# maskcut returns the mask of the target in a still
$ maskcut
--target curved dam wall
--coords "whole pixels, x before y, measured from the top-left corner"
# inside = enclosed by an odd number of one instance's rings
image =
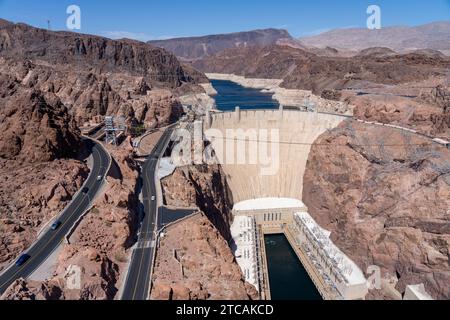
[[[245,200],[270,197],[302,199],[303,183],[303,177],[311,146],[317,138],[327,130],[337,127],[343,121],[349,117],[331,114],[306,112],[294,110],[254,110],[242,111],[237,108],[235,112],[206,115],[204,123],[205,135],[212,143],[214,150],[225,150],[221,162],[233,195],[234,204]],[[233,150],[229,147],[234,143]],[[245,144],[245,151],[241,148]],[[260,154],[266,154],[265,158]],[[256,154],[258,159],[255,161]]]

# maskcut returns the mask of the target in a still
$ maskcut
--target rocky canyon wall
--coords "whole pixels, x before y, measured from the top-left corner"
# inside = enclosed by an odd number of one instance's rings
[[[231,213],[233,202],[232,194],[229,188],[226,176],[219,165],[199,165],[195,166],[178,167],[172,175],[163,179],[162,184],[165,203],[168,205],[178,207],[198,207],[208,218],[221,234],[227,241],[231,239],[230,228],[232,218]]]
[[[450,151],[419,136],[384,127],[363,125],[355,122],[344,122],[341,126],[322,135],[312,146],[307,165],[304,180],[303,199],[311,214],[321,226],[332,232],[331,237],[335,244],[342,250],[365,271],[369,265],[377,265],[382,269],[383,283],[383,290],[372,290],[368,299],[394,299],[410,284],[424,283],[427,291],[436,299],[450,299],[450,272],[449,263],[450,241],[450,222],[449,218],[450,198]]]
[[[164,50],[141,42],[129,40],[112,40],[100,37],[67,32],[53,32],[24,25],[5,22],[0,25],[0,68],[13,75],[25,85],[55,94],[64,104],[80,125],[98,115],[120,115],[126,117],[128,126],[137,122],[151,128],[164,126],[178,118],[181,107],[178,97],[194,93],[204,93],[204,89],[197,84],[208,82],[205,76],[190,66],[181,64],[174,55]],[[158,90],[167,90],[170,94],[161,94]]]
[[[79,130],[67,109],[54,94],[42,91],[37,88],[24,85],[12,74],[3,70],[4,64],[0,69],[0,129],[2,133],[0,137],[0,178],[2,182],[0,188],[0,271],[32,244],[41,228],[65,207],[80,188],[89,171],[85,163],[75,159],[82,144]]]
[[[219,165],[215,165],[205,166],[190,166],[177,168],[174,174],[162,180],[166,204],[177,207],[198,207],[200,212],[190,218],[176,223],[166,229],[158,250],[153,283],[152,298],[157,299],[191,300],[204,299],[246,300],[251,299],[258,299],[258,293],[255,288],[246,282],[244,277],[227,242],[231,239],[230,233],[231,213],[233,202],[225,174]]]
[[[151,299],[174,300],[239,300],[258,299],[258,293],[254,287],[245,282],[243,275],[227,242],[218,230],[202,212],[192,217],[167,228],[158,250],[153,281]]]

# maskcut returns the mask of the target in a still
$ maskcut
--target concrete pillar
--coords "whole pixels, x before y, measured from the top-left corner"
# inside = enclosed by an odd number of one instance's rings
[[[235,108],[235,123],[239,123],[240,121],[241,116],[240,112],[240,108],[241,107],[237,106]]]

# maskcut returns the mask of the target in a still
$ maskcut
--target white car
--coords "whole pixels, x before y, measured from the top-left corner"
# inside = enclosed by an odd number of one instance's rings
[[[97,178],[97,181],[101,181],[103,178],[100,174]]]
[[[152,196],[151,199],[151,201],[155,201],[155,196]]]

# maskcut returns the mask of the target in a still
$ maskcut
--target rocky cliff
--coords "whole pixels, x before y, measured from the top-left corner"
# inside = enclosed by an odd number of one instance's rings
[[[360,119],[385,123],[393,123],[398,124],[404,127],[408,127],[417,131],[433,137],[439,137],[450,141],[450,111],[449,107],[450,99],[449,93],[450,87],[441,84],[437,85],[430,81],[430,87],[425,90],[421,90],[421,95],[413,99],[407,96],[401,95],[397,96],[393,95],[389,96],[377,93],[357,96],[352,96],[343,99],[350,100],[353,106],[354,116]]]
[[[3,133],[0,137],[0,178],[2,182],[0,189],[0,264],[0,270],[13,260],[35,240],[40,229],[66,206],[81,186],[88,173],[88,168],[84,163],[70,158],[78,154],[81,143],[80,133],[67,109],[55,95],[24,85],[12,75],[0,70],[0,129]]]
[[[232,196],[227,183],[225,174],[220,166],[216,165],[206,166],[208,165],[199,165],[195,166],[189,166],[176,169],[172,175],[163,179],[162,184],[165,202],[168,205],[179,207],[198,207],[210,220],[226,240],[230,240],[231,211],[233,204]]]
[[[1,68],[14,75],[27,86],[32,86],[46,92],[54,93],[67,107],[79,125],[97,115],[123,115],[129,123],[142,122],[150,127],[156,122],[159,127],[165,125],[169,122],[158,118],[159,113],[176,113],[181,104],[177,101],[166,104],[160,104],[158,98],[153,98],[153,90],[169,90],[174,97],[194,92],[205,92],[197,83],[209,82],[204,75],[189,66],[181,64],[175,56],[164,50],[141,42],[129,40],[112,40],[100,37],[67,32],[53,32],[20,24],[7,23],[0,25],[0,57],[3,57]]]
[[[436,299],[450,299],[450,272],[449,263],[450,241],[450,221],[449,217],[450,197],[450,151],[419,136],[380,126],[368,126],[353,122],[347,122],[340,127],[322,135],[311,148],[304,180],[303,200],[308,207],[311,214],[322,227],[332,231],[331,239],[365,271],[370,264],[381,267],[383,279],[383,290],[373,290],[368,298],[375,299],[384,298],[393,299],[398,297],[391,288],[403,293],[407,285],[412,284],[424,283],[427,291]]]
[[[80,188],[88,173],[88,169],[85,164],[75,160],[56,160],[49,162],[19,165],[14,161],[0,160],[0,178],[1,182],[0,191],[0,271],[15,259],[26,249],[31,245],[36,238],[38,233],[48,221],[61,212]]]
[[[0,111],[0,128],[2,132],[0,139],[0,157],[4,159],[24,161],[28,163],[48,161],[63,157],[70,157],[77,153],[81,141],[79,132],[72,118],[68,113],[67,109],[55,95],[45,93],[35,88],[24,86],[15,78],[0,71],[0,103],[2,107]]]
[[[58,283],[52,282],[45,282],[27,281],[20,279],[13,284],[3,296],[2,294],[2,299],[7,300],[58,300],[64,298],[63,293],[59,287]]]
[[[151,299],[168,300],[245,300],[258,298],[258,293],[254,287],[245,282],[241,271],[227,243],[209,219],[201,213],[184,221],[171,226],[167,229],[158,251],[153,281]]]
[[[176,169],[172,175],[163,179],[162,183],[166,204],[177,207],[198,207],[201,211],[194,216],[168,227],[161,241],[161,245],[158,250],[153,283],[152,298],[156,299],[193,300],[217,299],[234,300],[258,299],[258,294],[255,288],[246,282],[227,242],[231,239],[230,231],[232,200],[225,176],[220,166],[189,166]]]
[[[156,83],[163,83],[172,87],[178,87],[187,82],[193,82],[192,77],[186,72],[175,56],[163,50],[138,41],[128,40],[112,40],[96,36],[67,32],[54,32],[36,28],[23,24],[7,24],[0,27],[0,54],[4,56],[15,57],[19,56],[27,59],[45,61],[52,64],[72,65],[84,69],[98,70],[103,73],[111,72],[118,73],[127,73],[131,75],[145,77],[148,81]]]

